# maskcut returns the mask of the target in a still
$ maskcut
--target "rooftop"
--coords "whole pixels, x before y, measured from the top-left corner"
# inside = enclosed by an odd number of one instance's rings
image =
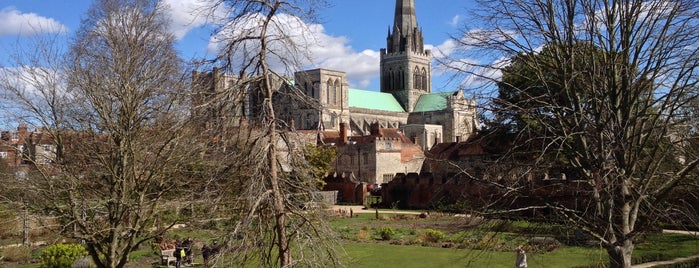
[[[403,108],[393,96],[392,94],[388,93],[379,92],[366,90],[354,89],[350,88],[348,91],[349,107],[386,111],[393,112],[406,112]]]
[[[414,112],[420,112],[441,111],[447,109],[447,102],[449,98],[458,92],[441,92],[439,93],[434,93],[421,95],[413,111]]]

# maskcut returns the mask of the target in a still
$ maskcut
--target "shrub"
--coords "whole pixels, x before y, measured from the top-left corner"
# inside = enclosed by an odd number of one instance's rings
[[[424,233],[422,235],[422,240],[426,242],[435,243],[439,242],[443,239],[445,238],[445,234],[441,231],[432,229],[426,229]]]
[[[40,267],[45,268],[67,268],[72,267],[76,260],[81,258],[87,256],[87,252],[83,246],[75,244],[57,244],[49,246],[43,250],[39,257],[41,262]]]
[[[368,230],[364,229],[360,229],[357,234],[357,238],[360,240],[365,240],[369,237],[368,232]]]
[[[530,239],[528,244],[532,246],[535,251],[540,252],[550,252],[554,250],[559,248],[562,244],[554,238],[550,237],[534,237]]]
[[[382,227],[378,229],[377,233],[381,240],[390,240],[394,237],[396,233],[394,229],[390,227]]]
[[[32,249],[28,247],[24,246],[14,246],[10,247],[6,247],[0,251],[0,255],[4,257],[3,261],[23,263],[28,263],[32,258]]]
[[[208,220],[210,221],[205,222],[202,227],[203,229],[214,230],[219,230],[219,225],[218,221],[214,220]]]
[[[73,268],[92,268],[96,267],[93,262],[91,258],[87,257],[83,257],[78,259],[74,262]]]
[[[495,233],[486,233],[472,238],[467,241],[468,245],[467,247],[471,249],[483,250],[487,250],[495,248],[496,246],[504,243],[501,237],[500,237]]]

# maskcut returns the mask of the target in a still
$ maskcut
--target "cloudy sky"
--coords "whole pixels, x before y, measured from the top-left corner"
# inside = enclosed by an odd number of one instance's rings
[[[333,6],[321,11],[321,25],[312,25],[318,41],[311,48],[314,60],[310,68],[326,68],[347,72],[352,87],[378,91],[379,57],[379,50],[385,47],[388,28],[393,22],[395,0],[331,0]],[[6,57],[21,40],[46,33],[56,33],[69,37],[79,26],[80,22],[92,1],[83,0],[56,1],[52,0],[1,0],[0,5],[0,64],[8,66]],[[423,30],[426,45],[435,52],[440,51],[448,54],[453,49],[448,35],[458,33],[458,28],[467,18],[471,2],[462,0],[416,0],[418,23]],[[211,56],[215,47],[210,26],[205,18],[197,15],[205,0],[161,0],[169,4],[172,20],[171,31],[178,39],[177,47],[183,58],[188,59]],[[454,86],[446,83],[446,78],[434,73],[433,91],[442,91],[453,90]]]

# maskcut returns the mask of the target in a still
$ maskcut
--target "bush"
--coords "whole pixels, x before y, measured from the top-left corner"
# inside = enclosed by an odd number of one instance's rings
[[[0,256],[4,256],[3,261],[23,263],[28,263],[32,258],[32,249],[28,247],[24,246],[19,246],[15,247],[6,247],[0,251]]]
[[[550,252],[554,250],[559,248],[562,244],[554,238],[550,237],[534,237],[529,240],[528,244],[532,246],[535,251],[540,252]]]
[[[93,262],[91,258],[87,257],[83,257],[78,259],[74,262],[73,268],[92,268],[96,267]]]
[[[390,227],[382,227],[378,229],[377,233],[381,240],[390,240],[394,237],[396,233],[394,229]]]
[[[203,226],[204,229],[213,230],[221,230],[222,224],[217,220],[208,220]]]
[[[369,237],[368,232],[368,230],[364,228],[363,228],[359,230],[357,234],[357,239],[360,240],[365,240]]]
[[[68,268],[72,267],[75,261],[83,257],[87,256],[87,252],[83,246],[75,244],[57,244],[49,246],[43,250],[39,257],[41,262],[40,267],[45,268]]]
[[[436,243],[441,241],[441,240],[445,238],[445,234],[441,231],[432,229],[426,229],[424,233],[423,233],[421,237],[424,242]]]
[[[497,247],[505,242],[502,238],[495,233],[483,233],[485,234],[478,235],[470,238],[463,242],[467,243],[466,248],[474,249],[479,250],[489,250]]]

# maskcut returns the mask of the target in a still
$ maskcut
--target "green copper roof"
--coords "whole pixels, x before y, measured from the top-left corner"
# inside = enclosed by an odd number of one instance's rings
[[[395,112],[405,112],[405,111],[392,94],[373,91],[365,90],[354,89],[350,88],[348,91],[349,105],[351,107],[377,110]]]
[[[413,111],[414,112],[422,112],[439,111],[447,109],[447,102],[448,98],[454,94],[454,92],[441,92],[439,93],[434,93],[421,95]]]

